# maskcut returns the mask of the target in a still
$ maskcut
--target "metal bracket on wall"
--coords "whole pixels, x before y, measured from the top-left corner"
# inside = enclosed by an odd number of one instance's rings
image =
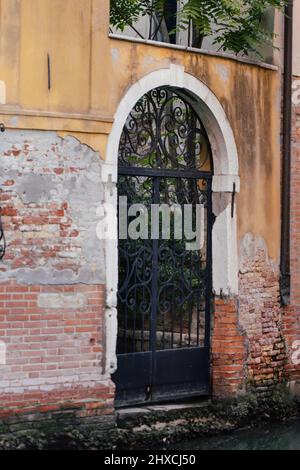
[[[51,89],[51,60],[49,52],[47,55],[47,67],[48,83],[48,91],[52,90]]]
[[[4,233],[1,216],[1,207],[0,210],[0,261],[2,260],[5,254],[6,247],[6,243]],[[0,132],[5,132],[5,127],[3,123],[0,123]]]
[[[236,183],[233,183],[232,199],[231,208],[231,218],[234,218],[235,200],[236,196]]]

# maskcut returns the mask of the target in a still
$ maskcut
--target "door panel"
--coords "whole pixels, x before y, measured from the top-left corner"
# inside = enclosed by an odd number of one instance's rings
[[[209,381],[209,348],[185,348],[180,350],[158,351],[155,355],[155,371],[153,379],[152,394],[152,400],[157,401],[168,399],[169,400],[198,395],[209,395],[210,390]]]
[[[170,232],[151,240],[150,232],[155,218],[152,212],[148,222],[149,239],[127,239],[119,241],[119,272],[120,278],[118,312],[119,323],[118,338],[118,370],[113,378],[117,386],[117,404],[122,405],[156,401],[199,395],[207,395],[209,391],[209,326],[211,289],[210,284],[210,213],[211,207],[210,180],[200,179],[167,178],[161,175],[153,177],[122,175],[119,181],[119,192],[127,195],[127,204],[121,210],[127,210],[126,226],[129,231],[133,218],[130,207],[143,201],[146,208],[151,212],[151,204],[177,205],[177,209],[181,208],[181,232],[177,230],[178,239],[175,239],[175,219],[170,213]],[[187,245],[190,240],[189,233],[186,237],[184,221],[184,208],[185,204],[190,204],[192,217],[191,225],[195,225],[196,205],[201,206],[201,223],[198,249],[188,250]],[[167,221],[162,216],[158,218],[161,232]]]
[[[116,405],[133,404],[143,403],[149,399],[149,388],[152,374],[153,354],[149,352],[147,353],[119,354],[118,357],[118,371],[114,376],[114,380],[116,384],[117,388]]]

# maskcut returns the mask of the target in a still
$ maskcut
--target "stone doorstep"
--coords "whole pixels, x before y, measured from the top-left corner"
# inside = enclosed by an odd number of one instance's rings
[[[144,415],[159,413],[172,413],[180,411],[184,411],[185,412],[193,409],[197,409],[204,408],[212,404],[212,399],[203,399],[205,400],[194,402],[186,402],[170,403],[142,406],[136,406],[125,408],[117,409],[116,412],[117,422],[123,422],[129,419],[141,417]]]

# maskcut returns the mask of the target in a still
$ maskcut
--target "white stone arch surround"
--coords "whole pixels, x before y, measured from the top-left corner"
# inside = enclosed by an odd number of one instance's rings
[[[146,93],[155,88],[163,86],[170,86],[188,92],[192,98],[194,107],[198,111],[209,138],[212,149],[214,166],[213,185],[213,209],[216,219],[213,229],[213,289],[216,295],[236,295],[238,291],[238,266],[236,209],[232,210],[232,195],[234,190],[238,193],[240,189],[238,154],[233,132],[224,110],[216,96],[204,83],[186,72],[182,66],[171,64],[170,68],[157,70],[147,75],[131,86],[119,104],[110,136],[108,141],[106,157],[102,175],[105,186],[105,202],[117,206],[118,151],[121,134],[129,114],[139,99]],[[117,366],[116,350],[117,328],[118,253],[117,230],[117,219],[115,215],[110,221],[110,227],[115,233],[115,240],[106,240],[106,286],[107,290],[106,303],[106,370],[107,374],[115,373]]]

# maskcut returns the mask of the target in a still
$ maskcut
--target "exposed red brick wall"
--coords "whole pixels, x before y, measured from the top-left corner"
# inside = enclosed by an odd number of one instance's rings
[[[78,143],[75,139],[63,140],[51,133],[8,133],[2,160],[4,165],[1,199],[3,218],[8,247],[6,258],[0,266],[0,339],[7,347],[7,364],[0,366],[0,418],[9,414],[41,412],[64,409],[73,409],[80,415],[110,413],[113,407],[114,387],[104,370],[105,340],[104,312],[105,302],[103,246],[96,236],[96,208],[101,202],[101,166],[98,155]],[[265,393],[284,379],[285,345],[282,333],[282,319],[279,301],[279,280],[278,263],[268,259],[267,249],[259,238],[248,235],[242,242],[240,253],[240,282],[238,298],[216,298],[212,342],[212,369],[213,395],[220,397],[233,397],[251,387]],[[294,341],[299,340],[300,272],[299,257],[300,235],[300,181],[298,176],[294,176],[293,189],[295,193],[292,204],[293,223],[292,262],[292,308],[286,310],[284,317],[284,331],[287,347],[291,350]],[[300,175],[300,153],[296,139],[293,175]],[[299,369],[290,363],[285,369],[297,378]]]
[[[6,364],[0,359],[0,418],[8,415],[66,409],[73,409],[79,416],[112,412],[115,387],[105,372],[105,285],[104,250],[100,240],[96,237],[97,209],[102,200],[101,162],[100,155],[72,138],[61,139],[53,132],[7,131],[2,135],[1,148],[0,202],[7,246],[6,255],[0,266],[0,346],[6,348]]]
[[[261,396],[267,395],[272,392],[273,388],[285,380],[286,351],[282,323],[282,313],[280,305],[279,278],[278,262],[269,259],[266,246],[262,238],[247,234],[241,242],[239,255],[240,259],[239,290],[239,298],[223,299],[216,299],[215,309],[212,348],[213,356],[212,371],[214,396],[232,396],[249,391],[255,391]]]
[[[245,338],[238,325],[238,306],[237,299],[223,299],[217,298],[215,301],[214,320],[212,343],[212,381],[213,395],[217,397],[230,397],[235,396],[242,391],[245,385],[245,363],[246,359],[245,346]]]
[[[292,151],[291,164],[292,168],[291,185],[291,250],[290,263],[291,261],[291,305],[296,306],[300,306],[300,106],[298,107],[293,107],[293,132]]]
[[[19,285],[11,281],[0,285],[0,338],[7,346],[6,365],[0,365],[0,417],[12,413],[39,411],[46,411],[50,408],[56,409],[69,407],[79,409],[82,414],[86,413],[111,410],[113,406],[113,385],[103,374],[103,344],[104,332],[103,328],[104,286],[100,285],[53,286]],[[69,301],[71,306],[65,305],[60,308],[51,308],[52,294],[54,301]],[[77,299],[76,295],[86,303],[75,308],[72,302]],[[50,305],[40,305],[40,299],[50,301]]]
[[[102,202],[103,190],[101,179],[101,159],[99,155],[73,138],[61,139],[53,132],[15,132],[7,130],[3,135],[1,141],[1,149],[0,202],[7,246],[4,262],[0,264],[0,281],[8,277],[31,283],[67,284],[72,282],[97,283],[104,281],[104,248],[95,234],[98,220],[97,209]]]
[[[282,314],[280,305],[279,274],[278,264],[269,259],[266,245],[261,238],[249,235],[241,242],[240,259],[239,304],[239,319],[247,337],[248,351],[247,365],[248,373],[248,384],[261,393],[268,393],[273,386],[281,383],[284,378],[284,367],[286,363],[285,346],[282,329]]]
[[[0,394],[1,405],[0,410],[0,420],[4,420],[8,417],[14,416],[22,420],[28,415],[33,415],[33,420],[37,413],[41,415],[58,412],[71,412],[74,417],[82,418],[99,416],[114,415],[114,387],[100,383],[97,387],[87,387],[74,384],[72,388],[67,388],[61,387],[50,392],[42,391],[26,391],[22,394],[11,394],[13,395]]]
[[[1,266],[2,271],[21,268],[30,269],[34,269],[51,264],[56,270],[70,269],[76,273],[82,264],[81,253],[82,249],[79,239],[80,234],[78,228],[72,220],[69,206],[67,201],[42,203],[39,204],[23,203],[21,208],[18,203],[18,196],[13,188],[14,182],[12,181],[10,185],[0,195],[3,222],[5,225],[5,233],[7,241],[7,251],[5,259],[5,265]]]
[[[300,380],[300,306],[289,306],[284,308],[283,313],[283,318],[284,336],[286,344],[288,362],[287,360],[286,368],[287,376],[290,382]]]
[[[291,183],[291,235],[290,244],[291,292],[290,305],[283,309],[284,329],[284,335],[287,349],[288,361],[286,368],[288,377],[290,381],[300,381],[300,106],[293,106],[293,128],[292,151],[291,166],[292,164]]]

